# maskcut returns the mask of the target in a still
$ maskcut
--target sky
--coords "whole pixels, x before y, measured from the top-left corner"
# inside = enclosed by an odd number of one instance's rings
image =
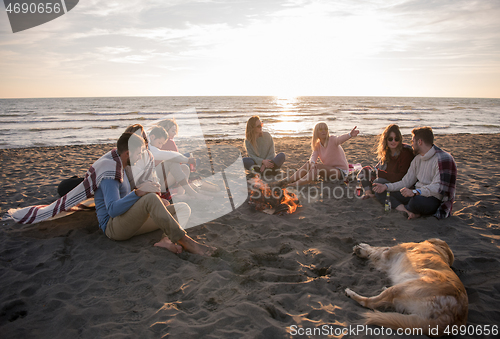
[[[500,99],[500,0],[367,0],[359,1],[291,0],[287,1],[267,0],[119,0],[82,0],[70,12],[50,22],[21,32],[12,33],[4,4],[0,1],[0,98],[154,96],[271,95],[288,97],[301,95],[338,96],[468,97]]]

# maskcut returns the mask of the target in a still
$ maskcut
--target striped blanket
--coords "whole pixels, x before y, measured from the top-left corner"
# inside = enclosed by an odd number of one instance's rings
[[[32,224],[55,218],[59,215],[68,212],[85,209],[87,208],[85,201],[93,196],[103,179],[114,179],[122,182],[124,177],[123,172],[123,166],[116,149],[114,149],[104,155],[93,164],[88,170],[82,183],[81,183],[68,193],[56,201],[49,205],[40,205],[27,207],[19,209],[10,209],[8,212],[17,223],[26,224]]]
[[[438,164],[440,175],[440,184],[439,193],[443,196],[442,200],[443,202],[438,209],[434,215],[436,218],[440,219],[447,218],[451,213],[455,197],[456,184],[457,174],[457,167],[453,157],[448,153],[442,150],[436,146],[432,146],[436,149],[436,154],[438,157]]]

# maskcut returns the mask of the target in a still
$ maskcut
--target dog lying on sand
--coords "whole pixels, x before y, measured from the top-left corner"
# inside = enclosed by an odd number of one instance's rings
[[[374,310],[379,309],[391,309],[397,312],[369,312],[365,313],[366,323],[394,329],[422,328],[422,333],[431,336],[441,336],[454,325],[459,326],[466,324],[468,312],[468,299],[466,291],[461,281],[450,267],[454,261],[454,256],[447,243],[439,239],[430,239],[419,243],[405,243],[390,247],[375,247],[362,243],[352,248],[357,257],[370,259],[377,269],[387,272],[393,284],[378,295],[373,297],[364,297],[347,288],[346,294],[363,306]]]

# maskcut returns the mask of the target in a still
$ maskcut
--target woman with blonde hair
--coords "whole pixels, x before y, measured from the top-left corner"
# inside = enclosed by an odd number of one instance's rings
[[[280,153],[276,155],[274,145],[274,141],[269,133],[262,130],[263,124],[258,116],[253,116],[247,121],[246,130],[245,147],[249,156],[244,158],[243,159],[244,167],[248,170],[255,169],[263,173],[266,169],[277,170],[281,167],[285,160],[285,153]]]
[[[315,125],[311,142],[312,154],[309,160],[297,171],[290,177],[279,182],[279,185],[282,186],[296,182],[300,185],[308,184],[317,180],[318,176],[322,176],[327,180],[343,179],[349,174],[349,166],[343,149],[341,144],[353,137],[356,137],[359,133],[356,126],[348,133],[341,136],[330,136],[326,122],[320,122]],[[317,163],[318,158],[321,160],[321,164]]]
[[[367,199],[374,196],[382,203],[385,201],[385,193],[379,194],[380,193],[372,194],[372,183],[392,183],[401,180],[407,172],[414,155],[411,146],[402,142],[403,138],[398,125],[390,124],[385,129],[378,138],[378,143],[376,151],[378,163],[375,167],[367,166],[362,169],[358,175],[365,192],[362,198]]]

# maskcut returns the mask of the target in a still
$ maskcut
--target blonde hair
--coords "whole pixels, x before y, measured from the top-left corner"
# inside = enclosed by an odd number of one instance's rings
[[[392,132],[394,132],[396,138],[399,138],[399,143],[396,149],[398,153],[403,149],[402,143],[402,136],[398,125],[390,124],[385,129],[380,135],[376,152],[378,160],[383,164],[387,163],[390,159],[391,153],[387,141],[387,139]]]
[[[246,135],[246,140],[250,142],[250,143],[253,147],[255,152],[258,153],[257,144],[257,136],[256,127],[255,129],[256,122],[260,120],[260,116],[252,116],[247,122],[246,128],[246,132],[245,137]]]
[[[162,127],[168,132],[174,125],[176,128],[176,133],[173,135],[168,135],[169,140],[170,139],[173,139],[176,134],[177,136],[178,129],[179,131],[178,125],[175,119],[175,118],[171,119],[168,119],[160,121],[157,125]]]
[[[315,125],[311,142],[311,147],[313,152],[316,150],[320,141],[319,134],[320,129],[326,129],[327,131],[327,138],[326,138],[324,147],[327,147],[329,139],[328,126],[325,122],[320,122]]]

